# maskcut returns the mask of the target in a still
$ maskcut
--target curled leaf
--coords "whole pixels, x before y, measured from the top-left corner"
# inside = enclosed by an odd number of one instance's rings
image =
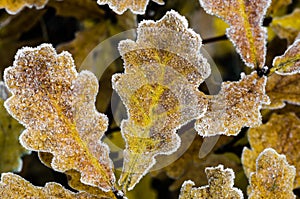
[[[293,184],[295,176],[295,167],[289,165],[284,155],[279,155],[273,148],[268,148],[261,152],[257,159],[256,164],[256,171],[250,175],[250,186],[248,187],[249,199],[274,198],[291,199],[296,197],[293,192]]]
[[[277,152],[286,156],[287,160],[290,164],[295,166],[297,169],[296,177],[294,183],[294,187],[300,187],[300,165],[299,161],[300,155],[300,133],[300,119],[293,113],[287,113],[282,115],[273,114],[268,122],[258,127],[249,129],[248,133],[248,137],[252,150],[244,148],[242,156],[242,162],[244,169],[245,173],[248,177],[252,174],[250,173],[255,171],[255,163],[257,158],[262,151],[266,148],[272,148],[277,151]]]
[[[21,177],[12,173],[4,173],[1,175],[0,190],[0,194],[2,199],[23,198],[31,198],[48,199],[46,198],[59,199],[63,198],[66,199],[100,199],[100,197],[93,196],[87,193],[82,192],[78,193],[74,193],[66,189],[59,184],[55,183],[48,183],[43,187],[38,187],[33,185],[29,182],[25,180]]]
[[[269,99],[265,92],[266,77],[259,77],[256,72],[252,72],[251,74],[246,76],[242,74],[242,79],[237,82],[226,82],[222,83],[221,89],[218,95],[212,96],[209,100],[209,106],[205,116],[197,120],[195,124],[195,128],[201,136],[212,136],[220,134],[229,135],[237,135],[243,126],[253,127],[261,124],[261,118],[260,109],[263,104],[269,104]]]
[[[300,38],[296,40],[295,41],[291,46],[287,47],[289,48],[285,51],[284,55],[275,57],[273,61],[273,68],[271,68],[271,72],[277,71],[275,72],[281,75],[292,75],[298,73],[300,73]],[[300,14],[300,10],[299,8],[299,12]]]
[[[135,14],[145,14],[146,7],[149,2],[149,0],[99,0],[96,2],[100,5],[108,4],[111,9],[118,14],[122,14],[128,9],[129,9]],[[164,2],[163,0],[151,0],[163,6]]]
[[[298,8],[299,9],[295,9],[291,14],[282,16],[283,17],[277,17],[273,19],[271,24],[270,25],[271,27],[277,35],[281,38],[287,39],[290,44],[293,42],[300,32],[300,19],[299,21],[300,15],[300,9]]]
[[[270,98],[271,103],[268,105],[264,105],[264,108],[271,109],[276,109],[284,107],[286,103],[294,104],[296,105],[300,105],[300,74],[290,75],[284,76],[274,73],[269,77],[268,78],[266,88],[266,92],[267,94]]]
[[[180,193],[179,199],[209,199],[207,198],[216,199],[220,198],[229,199],[242,199],[243,197],[242,191],[237,188],[233,187],[235,175],[232,169],[225,169],[224,170],[223,165],[220,165],[216,167],[207,167],[205,170],[208,180],[209,185],[200,187],[198,188],[193,188],[194,184],[194,182],[190,181],[185,181],[182,186]]]
[[[21,11],[24,7],[27,7],[32,8],[33,6],[37,8],[37,9],[41,9],[47,4],[48,0],[1,0],[0,3],[0,9],[3,8],[5,8],[8,13],[11,14],[16,14]]]
[[[188,28],[187,20],[174,11],[170,11],[160,20],[156,22],[150,21],[144,21],[139,24],[137,41],[127,40],[122,41],[119,45],[119,50],[125,63],[125,74],[115,74],[112,79],[113,87],[120,96],[128,111],[128,119],[122,121],[121,127],[121,131],[126,143],[126,148],[124,152],[124,159],[123,172],[118,183],[126,189],[132,189],[135,185],[149,170],[155,163],[155,157],[159,154],[170,154],[177,150],[180,145],[180,139],[176,132],[180,127],[190,121],[203,115],[207,107],[207,101],[204,95],[198,91],[198,86],[210,73],[210,69],[207,62],[200,53],[201,41],[201,37]]]
[[[51,167],[55,170],[62,172],[74,169],[81,173],[81,181],[86,184],[98,187],[106,191],[113,189],[115,179],[112,170],[112,164],[108,156],[109,148],[99,141],[107,127],[108,122],[106,116],[97,112],[94,104],[96,94],[98,90],[98,83],[96,78],[91,72],[83,71],[79,74],[76,72],[72,57],[69,53],[65,52],[57,55],[54,48],[48,44],[43,44],[36,48],[25,47],[17,52],[13,66],[6,69],[4,74],[5,82],[12,95],[5,103],[6,110],[27,128],[20,137],[20,141],[23,146],[29,150],[52,153],[53,157]]]
[[[240,55],[247,66],[253,68],[263,68],[265,63],[266,47],[266,28],[263,28],[262,25],[263,18],[272,0],[253,0],[249,1],[231,0],[227,1],[221,0],[200,0],[200,4],[208,14],[215,15],[221,18],[227,22],[231,26],[228,28],[226,33],[229,38],[236,47],[237,51]]]

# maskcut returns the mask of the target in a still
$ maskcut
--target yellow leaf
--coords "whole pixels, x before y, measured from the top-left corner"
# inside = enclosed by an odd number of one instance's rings
[[[248,187],[248,191],[249,199],[273,198],[284,199],[292,199],[297,197],[293,193],[293,183],[295,176],[295,167],[289,165],[284,155],[279,155],[273,148],[268,148],[261,152],[256,161],[256,170],[251,174],[250,179],[250,186]]]
[[[273,67],[270,71],[271,73],[275,71],[277,74],[284,75],[290,75],[298,73],[300,73],[300,38],[296,40],[295,41],[285,52],[284,55],[275,57],[273,61]],[[299,17],[300,19],[300,14]]]
[[[15,120],[8,114],[4,107],[4,100],[8,98],[8,93],[4,84],[1,80],[0,82],[0,173],[4,172],[15,171],[21,172],[22,164],[21,156],[26,153],[30,153],[25,148],[21,146],[18,139],[21,132],[24,128]]]
[[[269,104],[269,99],[265,92],[266,77],[259,77],[256,72],[252,72],[251,74],[246,76],[243,74],[241,80],[237,82],[224,82],[218,95],[212,96],[209,100],[209,105],[207,113],[201,118],[197,120],[195,124],[195,128],[201,136],[212,136],[220,134],[229,135],[237,135],[243,126],[252,127],[261,124],[261,118],[260,109],[262,104]]]
[[[91,72],[83,71],[79,74],[76,72],[72,57],[69,53],[65,52],[57,55],[53,47],[48,44],[43,44],[36,48],[25,47],[17,52],[13,66],[6,69],[4,74],[5,82],[12,95],[5,103],[6,110],[27,128],[21,135],[20,140],[21,144],[26,148],[30,150],[50,153],[54,156],[51,163],[51,167],[55,170],[62,172],[74,169],[81,173],[81,181],[86,184],[99,187],[105,191],[113,189],[115,179],[112,169],[112,163],[108,157],[109,148],[99,141],[106,130],[108,123],[106,116],[97,112],[94,104],[98,86],[97,79]]]
[[[285,106],[286,102],[289,103],[293,104],[298,105],[300,104],[300,74],[291,75],[283,76],[273,73],[270,77],[268,77],[266,88],[266,92],[267,94],[270,98],[271,104],[267,105],[263,105],[265,106],[262,108],[272,109],[276,109],[281,108]]]
[[[273,114],[270,119],[267,123],[256,128],[249,129],[248,133],[248,137],[252,150],[244,148],[242,156],[242,161],[245,173],[248,177],[251,175],[250,173],[255,171],[255,163],[257,158],[262,151],[266,148],[272,148],[277,151],[277,152],[286,156],[288,162],[293,165],[297,168],[297,175],[294,183],[294,187],[300,187],[300,164],[299,160],[300,156],[300,119],[293,113],[286,113],[282,115]]]
[[[265,63],[266,47],[266,40],[267,34],[266,28],[262,28],[262,21],[267,9],[271,2],[271,0],[253,0],[249,1],[237,0],[228,0],[230,1],[216,0],[213,1],[209,0],[200,0],[200,3],[205,10],[209,14],[215,15],[226,21],[230,26],[227,30],[226,34],[235,46],[237,51],[240,55],[247,66],[253,68],[263,68]]]
[[[129,9],[135,14],[145,14],[146,7],[149,1],[149,0],[109,0],[99,0],[96,2],[100,5],[103,5],[108,4],[111,9],[115,12],[120,15],[124,13],[127,9]],[[151,0],[163,6],[164,2],[163,0]]]
[[[66,189],[59,184],[51,182],[46,184],[45,187],[38,187],[33,185],[29,182],[25,180],[21,177],[12,173],[3,173],[1,177],[0,188],[0,194],[2,199],[23,198],[30,198],[47,199],[51,198],[52,199],[100,199],[100,197],[93,196],[87,193],[82,192],[74,193]]]
[[[27,7],[32,8],[33,6],[37,8],[37,9],[41,9],[47,4],[48,0],[0,0],[0,9],[4,7],[9,14],[16,14],[21,11],[24,7]]]
[[[203,115],[207,107],[207,101],[204,95],[198,91],[198,86],[210,73],[210,69],[207,62],[200,53],[201,41],[200,36],[188,28],[187,20],[174,11],[170,11],[160,20],[156,22],[150,21],[144,21],[139,24],[138,31],[137,41],[127,40],[121,41],[119,45],[119,51],[125,63],[125,74],[115,74],[112,78],[113,87],[120,96],[128,111],[128,119],[122,121],[121,128],[121,132],[126,143],[126,148],[124,152],[124,157],[123,172],[118,183],[125,189],[132,189],[135,185],[149,170],[155,163],[155,157],[159,154],[170,154],[177,150],[180,145],[180,138],[175,131],[188,122]]]
[[[210,185],[200,187],[198,188],[193,188],[194,184],[194,182],[190,181],[185,181],[182,186],[180,193],[179,199],[217,199],[221,198],[226,199],[242,199],[243,197],[242,191],[237,188],[233,187],[234,182],[234,178],[235,178],[233,170],[228,168],[224,169],[223,165],[220,165],[216,167],[207,167],[205,170],[208,180],[208,184]]]
[[[271,27],[280,38],[282,38],[287,39],[289,43],[292,43],[298,35],[300,32],[300,8],[296,9],[291,14],[282,16],[283,17],[277,17],[273,19],[271,24],[270,25]]]

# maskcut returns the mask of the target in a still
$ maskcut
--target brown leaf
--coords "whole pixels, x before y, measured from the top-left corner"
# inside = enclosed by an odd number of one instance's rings
[[[5,82],[12,95],[5,103],[6,109],[21,123],[27,128],[20,137],[20,141],[23,146],[30,150],[50,153],[54,156],[51,163],[51,167],[56,170],[62,172],[73,169],[78,170],[81,174],[81,181],[86,184],[98,187],[106,191],[113,189],[115,179],[112,170],[112,164],[108,156],[109,148],[99,141],[107,127],[108,122],[106,116],[97,112],[94,104],[95,100],[95,96],[98,90],[98,85],[96,77],[91,73],[87,71],[83,71],[79,74],[76,72],[71,55],[66,52],[57,55],[53,47],[48,44],[43,44],[36,48],[32,48],[26,47],[18,51],[13,66],[6,69],[4,74]]]
[[[124,13],[127,9],[129,9],[135,14],[145,14],[146,7],[149,1],[150,0],[99,0],[96,2],[100,5],[108,4],[111,9],[115,12],[120,15]],[[163,0],[151,0],[163,6],[164,2]]]
[[[271,68],[270,72],[276,72],[277,74],[284,75],[292,75],[298,73],[300,73],[300,38],[296,40],[295,41],[291,46],[287,47],[289,48],[285,51],[284,55],[275,57],[273,61],[273,68]],[[300,10],[299,8],[299,12],[300,14]]]
[[[174,11],[170,11],[160,20],[156,22],[150,21],[144,21],[139,24],[137,41],[128,40],[122,41],[119,45],[119,51],[125,63],[125,74],[115,74],[112,79],[113,87],[120,96],[128,111],[128,119],[122,121],[121,127],[121,131],[126,143],[126,148],[124,152],[124,160],[123,171],[119,183],[126,189],[132,189],[135,185],[149,170],[155,163],[155,157],[159,154],[170,154],[177,150],[180,144],[180,138],[175,132],[183,125],[193,119],[201,117],[205,112],[207,105],[207,101],[202,93],[198,91],[199,84],[209,75],[210,71],[209,65],[199,52],[201,45],[201,37],[187,27],[188,25],[186,19]]]
[[[27,7],[32,8],[33,6],[37,8],[37,9],[41,9],[47,4],[48,0],[1,0],[0,3],[0,9],[3,8],[10,14],[16,14],[21,11],[24,7]]]
[[[49,199],[49,198],[54,199],[100,199],[100,197],[93,196],[87,193],[82,192],[74,193],[66,189],[59,184],[51,182],[46,184],[45,187],[38,187],[33,185],[29,182],[25,180],[21,177],[15,174],[11,173],[3,173],[1,177],[0,188],[0,194],[2,199],[23,198],[28,198]]]
[[[268,77],[266,88],[266,92],[267,94],[270,98],[271,104],[267,105],[263,105],[265,106],[262,108],[269,109],[276,109],[284,107],[286,103],[292,103],[290,104],[300,105],[300,74],[290,75],[284,76],[273,73],[270,77]]]
[[[251,74],[246,76],[242,74],[242,79],[237,82],[224,82],[218,95],[212,96],[209,100],[209,105],[208,110],[203,117],[197,120],[195,124],[195,128],[201,136],[212,136],[220,134],[229,135],[237,135],[243,126],[253,127],[261,124],[261,118],[260,109],[263,104],[269,104],[269,99],[265,92],[266,77],[259,77],[256,72],[252,72]]]
[[[272,1],[270,0],[242,1],[238,0],[228,0],[230,1],[216,0],[213,1],[209,0],[200,0],[200,4],[208,14],[215,15],[221,18],[227,22],[231,26],[227,30],[226,34],[235,46],[237,51],[240,55],[247,66],[253,68],[263,68],[265,63],[266,47],[266,42],[267,34],[266,28],[262,27],[262,21],[267,9]]]
[[[300,164],[299,160],[300,156],[300,119],[293,113],[286,113],[282,115],[273,114],[270,119],[267,123],[256,128],[249,129],[248,133],[248,137],[252,150],[244,148],[242,156],[242,161],[245,173],[249,177],[251,172],[255,172],[255,163],[257,158],[262,151],[266,148],[272,148],[281,154],[285,155],[289,164],[294,165],[297,169],[296,177],[294,183],[294,187],[300,187]]]
[[[243,197],[242,191],[237,188],[233,187],[235,175],[232,169],[224,169],[223,165],[220,165],[216,167],[207,167],[205,170],[208,180],[209,185],[200,187],[198,188],[193,188],[194,184],[194,182],[190,181],[185,181],[182,186],[181,191],[179,198],[180,199],[216,199],[220,198],[229,199],[242,199]]]
[[[249,199],[273,198],[288,199],[297,198],[293,193],[293,183],[295,176],[295,167],[289,165],[284,155],[279,155],[273,148],[268,148],[261,152],[256,161],[256,171],[251,174],[250,181],[250,185],[248,188]]]

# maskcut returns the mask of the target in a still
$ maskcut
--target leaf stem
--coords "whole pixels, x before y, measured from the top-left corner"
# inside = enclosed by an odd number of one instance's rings
[[[228,40],[227,36],[225,34],[220,36],[219,36],[206,39],[203,39],[202,43],[204,44],[216,42],[224,40]]]

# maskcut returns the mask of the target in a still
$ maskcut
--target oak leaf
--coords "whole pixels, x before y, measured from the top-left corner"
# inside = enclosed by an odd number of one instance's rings
[[[23,126],[20,124],[8,114],[4,107],[4,100],[8,98],[9,94],[3,82],[0,80],[0,173],[4,172],[15,171],[20,171],[22,167],[22,163],[21,156],[29,153],[19,142],[19,136],[23,129],[24,130]]]
[[[290,164],[295,166],[297,169],[296,177],[294,183],[294,187],[300,187],[300,165],[299,161],[300,155],[300,133],[300,119],[293,113],[287,113],[281,115],[273,114],[268,122],[258,127],[249,129],[248,133],[248,137],[252,150],[245,147],[242,154],[242,162],[244,169],[245,173],[248,177],[252,174],[250,173],[255,171],[255,163],[257,158],[262,151],[266,148],[272,148],[277,151],[277,152],[286,156],[287,160]]]
[[[228,168],[224,169],[223,165],[220,165],[216,167],[207,167],[205,170],[208,180],[208,184],[210,185],[200,187],[198,188],[193,188],[194,184],[194,182],[190,181],[185,181],[182,186],[180,193],[179,199],[217,199],[221,198],[228,199],[242,199],[243,197],[242,191],[237,188],[233,187],[234,182],[234,178],[235,178],[233,170]]]
[[[16,14],[21,11],[24,7],[27,7],[32,8],[33,6],[37,8],[37,9],[41,9],[47,4],[48,0],[1,0],[0,3],[0,9],[3,8],[10,14]]]
[[[235,46],[237,51],[247,66],[251,68],[263,68],[265,63],[266,47],[266,42],[267,34],[266,28],[262,27],[262,21],[267,9],[272,1],[270,0],[242,1],[238,0],[231,0],[227,1],[221,0],[217,0],[213,1],[209,0],[199,0],[201,5],[208,14],[215,15],[221,18],[227,22],[231,27],[227,29],[226,34]]]
[[[5,82],[12,95],[4,104],[9,113],[25,126],[26,130],[20,135],[20,142],[26,149],[30,150],[50,153],[54,156],[51,163],[51,167],[55,170],[62,172],[70,170],[76,170],[81,173],[81,181],[86,184],[98,187],[105,191],[109,191],[113,188],[115,179],[112,169],[112,164],[108,156],[109,148],[99,141],[107,127],[108,122],[106,116],[97,112],[94,104],[95,100],[95,96],[98,90],[98,83],[96,78],[91,72],[83,71],[79,74],[76,72],[72,57],[69,53],[65,52],[57,55],[54,48],[48,44],[43,44],[36,48],[25,47],[17,52],[13,66],[6,69],[4,75]]]
[[[15,174],[11,173],[4,173],[1,175],[0,190],[0,194],[2,199],[23,198],[28,198],[49,199],[47,198],[56,199],[62,199],[60,198],[67,199],[100,199],[100,197],[93,196],[87,193],[82,192],[74,193],[66,189],[59,184],[51,182],[46,184],[45,187],[38,187],[33,185],[21,177]]]
[[[295,9],[291,14],[282,16],[283,17],[275,17],[270,25],[270,26],[279,37],[282,38],[287,39],[289,44],[293,43],[293,42],[300,32],[300,19],[299,21],[300,15],[300,9],[298,8],[299,9]]]
[[[247,191],[248,191],[249,199],[273,198],[288,199],[296,198],[293,192],[293,184],[295,176],[295,172],[296,170],[294,166],[290,166],[286,160],[286,157],[283,155],[279,155],[273,148],[268,148],[261,152],[256,161],[256,168],[255,172],[250,174],[250,184]]]
[[[195,128],[201,136],[212,136],[220,134],[231,135],[237,135],[243,126],[253,127],[261,124],[261,118],[260,109],[263,104],[269,104],[269,99],[265,92],[266,77],[259,77],[256,72],[252,72],[250,75],[246,75],[242,74],[242,79],[237,82],[223,82],[221,88],[220,92],[214,96],[210,96],[208,109],[204,117],[197,120],[195,124]]]
[[[149,2],[149,0],[109,0],[99,0],[96,2],[100,5],[108,4],[111,9],[115,12],[120,15],[124,13],[127,9],[129,9],[135,14],[145,14],[146,7]],[[151,0],[163,6],[164,2],[163,0]]]
[[[266,92],[267,94],[270,98],[271,103],[268,105],[264,105],[264,107],[262,108],[269,109],[278,109],[284,107],[286,103],[294,104],[296,105],[300,105],[300,74],[290,75],[284,76],[274,73],[269,77],[268,78],[266,88]]]
[[[291,46],[287,47],[289,48],[285,51],[284,55],[275,57],[273,61],[273,68],[271,68],[270,72],[274,72],[274,70],[277,74],[284,75],[292,75],[298,73],[300,73],[300,38],[296,40],[295,41]],[[299,15],[300,13],[300,8],[299,10]],[[300,14],[299,17],[300,19]]]
[[[115,74],[112,79],[113,87],[120,96],[128,111],[128,119],[121,122],[121,132],[126,144],[126,148],[124,151],[124,159],[123,170],[119,183],[125,189],[132,189],[135,185],[149,170],[155,163],[155,157],[159,154],[170,154],[177,150],[180,145],[180,138],[175,131],[188,122],[203,115],[207,107],[207,101],[204,94],[198,91],[198,86],[210,73],[209,65],[199,52],[201,45],[201,37],[187,27],[187,20],[174,11],[170,11],[160,20],[156,22],[150,21],[144,21],[139,24],[138,30],[137,41],[127,40],[121,41],[119,45],[119,50],[124,62],[125,74]]]

